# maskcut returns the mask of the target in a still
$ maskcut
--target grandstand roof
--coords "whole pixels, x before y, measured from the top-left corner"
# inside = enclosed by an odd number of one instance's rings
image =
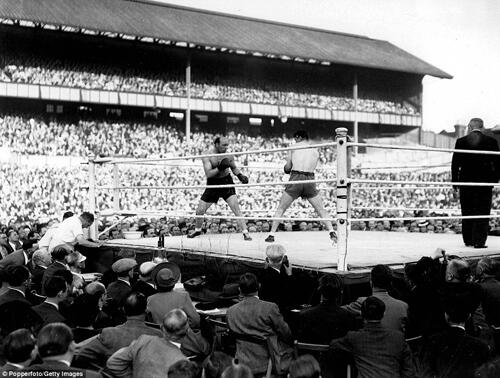
[[[372,39],[367,37],[243,17],[161,3],[133,0],[1,0],[0,4],[0,19],[29,21],[46,25],[67,26],[81,29],[122,34],[129,36],[147,37],[170,41],[232,50],[238,52],[260,53],[269,56],[296,58],[325,62],[427,75],[443,78],[453,78],[449,74],[386,41]]]

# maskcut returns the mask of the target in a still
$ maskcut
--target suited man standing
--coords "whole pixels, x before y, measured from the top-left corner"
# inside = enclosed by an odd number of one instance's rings
[[[453,155],[451,168],[453,182],[489,182],[494,183],[498,182],[500,170],[499,159],[498,155],[470,154],[455,152]],[[459,186],[454,186],[455,191],[459,191],[462,216],[480,215],[490,215],[492,199],[492,187]],[[461,138],[456,141],[455,149],[489,151],[499,151],[498,143],[495,139],[484,134],[483,120],[474,117],[468,124],[469,134]],[[486,248],[485,244],[487,237],[489,226],[489,218],[483,219],[462,219],[462,232],[463,240],[466,246],[472,246],[475,248]]]

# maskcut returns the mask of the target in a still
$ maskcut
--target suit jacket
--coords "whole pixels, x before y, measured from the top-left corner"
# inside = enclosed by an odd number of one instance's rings
[[[293,276],[288,276],[284,267],[282,266],[279,273],[275,268],[268,267],[264,270],[259,280],[261,284],[258,297],[265,301],[276,303],[281,310],[288,308],[293,305],[293,296],[295,291],[293,287]]]
[[[0,373],[7,373],[9,372],[20,371],[21,369],[16,366],[13,365],[7,362],[4,366],[0,367]],[[5,376],[8,376],[8,374],[5,374]],[[3,374],[1,375],[4,376]]]
[[[120,324],[126,321],[126,316],[124,312],[123,307],[125,301],[127,297],[132,291],[131,286],[125,282],[121,280],[117,280],[108,285],[107,292],[107,296],[108,300],[103,310],[111,317],[114,324]]]
[[[230,330],[238,335],[251,336],[265,340],[275,336],[282,344],[292,344],[292,337],[290,329],[288,325],[284,320],[279,310],[278,306],[274,303],[261,300],[256,297],[245,297],[242,301],[230,307],[227,311],[227,320]],[[237,339],[236,359],[249,366],[254,373],[258,373],[265,372],[270,355],[269,354],[268,347],[264,344],[257,344],[253,342]]]
[[[143,335],[126,347],[119,350],[110,357],[107,362],[107,367],[113,375],[121,377],[167,377],[169,367],[178,361],[187,359],[177,346],[162,337],[155,336]]]
[[[410,349],[405,340],[402,332],[385,328],[378,322],[375,323],[366,323],[363,329],[356,331],[349,331],[345,337],[333,341],[330,345],[332,350],[347,352],[352,355],[356,367],[358,371],[358,378],[403,377],[415,377],[415,370]]]
[[[25,253],[23,250],[18,250],[16,251],[11,253],[5,257],[1,260],[0,261],[0,269],[4,269],[10,266],[18,265],[22,265],[26,266]]]
[[[41,294],[42,288],[42,280],[46,269],[48,269],[37,265],[32,270],[31,289],[36,291],[39,294]]]
[[[138,280],[133,286],[132,284],[132,290],[136,292],[142,293],[146,298],[158,292],[155,288],[148,283],[142,280]]]
[[[66,323],[66,319],[59,311],[55,306],[46,302],[40,304],[32,307],[35,312],[42,318],[43,322],[43,326],[52,323],[61,322]]]
[[[454,377],[459,378],[474,377],[474,370],[488,360],[489,356],[489,349],[487,345],[481,341],[477,339],[467,335],[463,329],[456,327],[448,327],[444,332],[431,336],[425,346],[423,360],[424,376],[448,378]]]
[[[500,326],[500,282],[493,277],[487,277],[479,283],[482,290],[481,304],[487,323],[491,325]]]
[[[385,313],[381,321],[381,325],[386,328],[404,332],[408,316],[408,304],[392,297],[384,290],[379,290],[374,288],[372,295],[383,301],[386,307]],[[361,305],[367,297],[360,297],[355,301],[343,307],[349,311],[357,315],[361,315]]]
[[[356,329],[356,316],[347,310],[340,308],[337,304],[329,303],[322,303],[311,308],[303,310],[299,314],[298,322],[297,339],[302,342],[321,344],[328,344],[334,339],[345,336],[347,332]]]
[[[69,366],[69,367],[64,363],[59,361],[51,360],[46,360],[41,363],[33,365],[24,370],[27,371],[61,371],[78,372],[83,373],[83,377],[90,378],[97,378],[102,377],[100,373],[90,370],[85,370],[76,368]]]
[[[103,329],[98,337],[87,344],[75,357],[75,363],[78,362],[78,366],[84,366],[80,363],[93,362],[100,364],[104,364],[107,359],[114,353],[121,348],[128,346],[141,335],[148,335],[161,337],[162,333],[158,330],[150,327],[145,324],[143,317],[129,317],[126,322],[115,327],[108,327]]]
[[[468,154],[454,152],[452,159],[452,182],[497,182],[500,176],[500,161],[499,156],[490,155]],[[482,150],[499,151],[498,142],[493,138],[486,135],[479,131],[474,131],[456,141],[455,149],[474,150]]]
[[[0,244],[4,247],[8,254],[10,254],[21,249],[22,249],[22,245],[19,241],[14,243],[16,247],[15,249],[12,247],[8,241],[2,241],[4,240],[0,241]]]
[[[7,303],[15,301],[18,301],[23,302],[29,305],[30,305],[30,303],[23,294],[22,294],[16,290],[11,289],[9,288],[4,294],[0,295],[0,306]]]
[[[183,291],[173,290],[169,292],[160,292],[149,297],[147,301],[147,310],[150,314],[154,323],[161,324],[165,314],[174,309],[179,308],[183,310],[187,315],[189,319],[189,323],[192,328],[199,328],[200,322],[200,317],[195,308],[188,293]]]

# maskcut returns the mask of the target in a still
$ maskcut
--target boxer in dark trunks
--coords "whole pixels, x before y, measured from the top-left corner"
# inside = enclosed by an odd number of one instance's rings
[[[224,199],[236,216],[242,216],[239,206],[237,195],[234,187],[228,188],[209,188],[213,185],[221,185],[234,184],[231,173],[237,176],[241,183],[248,184],[248,177],[242,174],[239,168],[237,167],[233,156],[223,156],[217,157],[203,158],[203,165],[207,180],[207,187],[201,197],[196,211],[196,215],[204,215],[211,205],[218,202],[219,198]],[[224,137],[217,137],[214,141],[214,147],[205,154],[221,154],[226,153],[229,143],[228,139]],[[195,231],[188,235],[188,238],[193,238],[202,235],[202,230],[203,218],[196,218],[196,224]],[[244,220],[238,219],[237,221],[243,232],[244,239],[248,241],[252,240],[249,234]]]
[[[314,172],[319,160],[319,153],[317,148],[308,148],[289,151],[284,169],[285,173],[290,175],[289,183],[285,188],[277,210],[274,217],[280,218],[293,202],[299,197],[307,199],[321,218],[328,218],[328,214],[324,208],[321,197],[320,197],[315,183],[293,184],[293,181],[315,180]],[[297,143],[296,146],[310,144],[309,137],[306,131],[300,130],[293,135]],[[280,221],[274,220],[272,225],[270,235],[264,240],[267,242],[275,242],[275,233],[279,225]],[[335,242],[337,238],[331,221],[323,221],[329,232],[331,240]]]

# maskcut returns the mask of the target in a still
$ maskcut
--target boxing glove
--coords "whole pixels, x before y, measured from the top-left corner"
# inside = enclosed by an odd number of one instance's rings
[[[223,158],[219,163],[217,167],[218,170],[221,171],[221,172],[226,170],[226,169],[231,167],[231,160],[228,158]]]
[[[246,176],[241,173],[237,175],[238,178],[242,184],[248,184],[249,180],[247,176]]]
[[[285,168],[287,167],[285,165],[284,170],[285,174],[290,174],[291,172],[291,168],[289,169]]]

